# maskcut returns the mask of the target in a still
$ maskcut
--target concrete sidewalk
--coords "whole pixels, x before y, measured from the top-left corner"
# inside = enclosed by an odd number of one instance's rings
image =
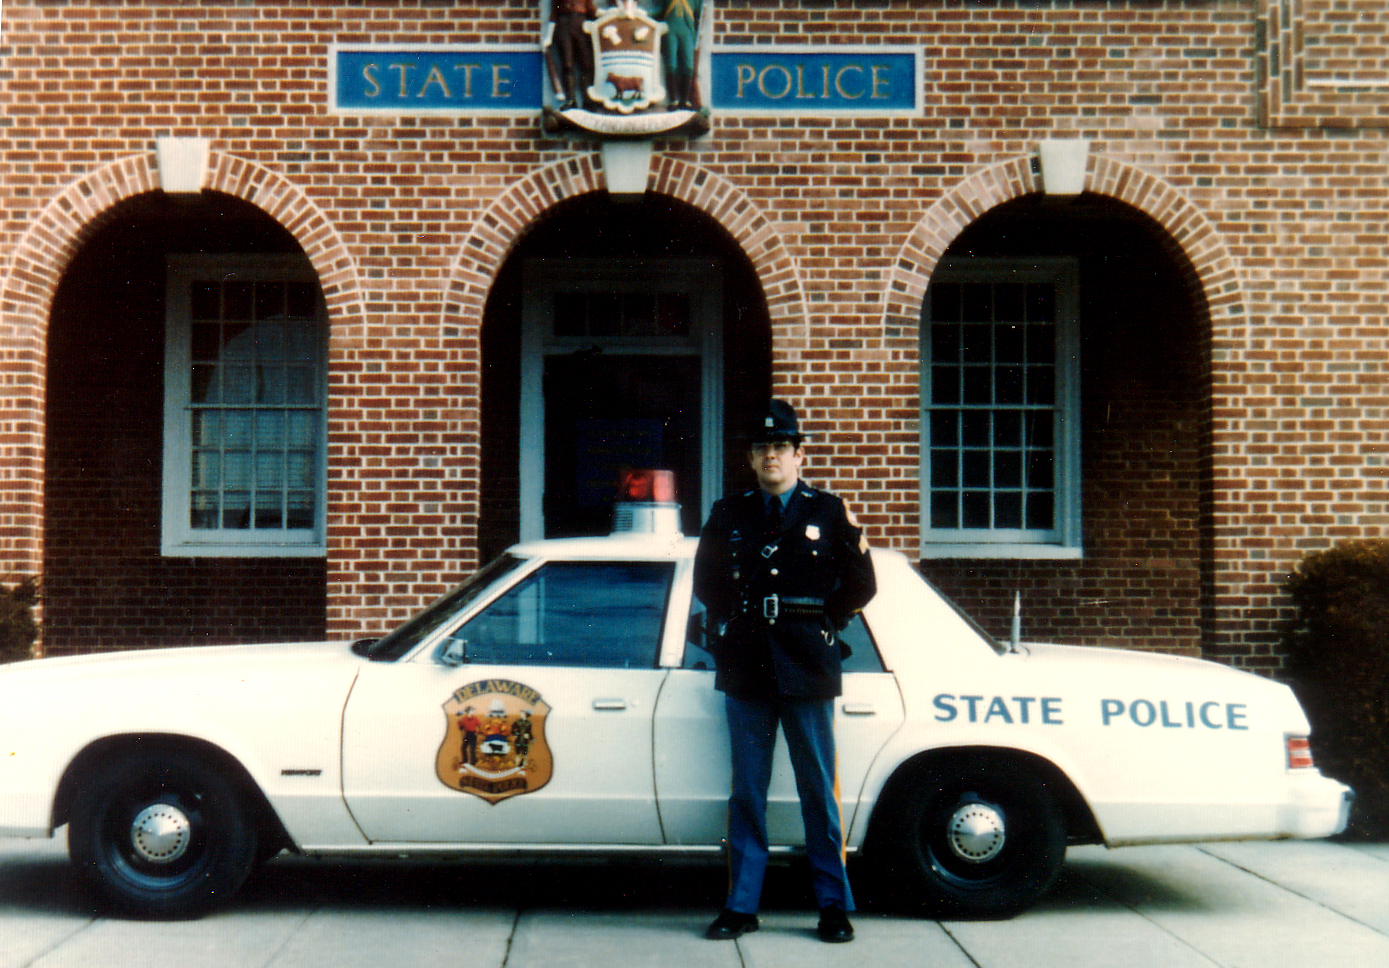
[[[1389,845],[1348,845],[1322,841],[1071,850],[1060,882],[1037,907],[1010,921],[942,922],[890,913],[870,903],[854,918],[858,936],[851,945],[826,945],[817,941],[800,870],[775,868],[769,880],[762,930],[734,942],[707,942],[700,936],[721,895],[723,874],[716,866],[643,863],[489,864],[323,863],[283,857],[263,869],[228,906],[199,921],[166,923],[113,920],[95,915],[74,883],[60,842],[0,841],[0,968],[78,968],[159,965],[175,968],[406,968],[465,964],[469,968],[545,968],[607,966],[742,966],[804,968],[851,964],[951,968],[1148,968],[1382,968],[1389,965]]]

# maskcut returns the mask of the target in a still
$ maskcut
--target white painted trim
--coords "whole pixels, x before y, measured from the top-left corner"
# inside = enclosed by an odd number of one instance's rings
[[[628,355],[698,355],[702,362],[700,521],[705,518],[722,491],[723,437],[722,280],[717,262],[694,259],[655,260],[536,259],[524,267],[521,355],[520,425],[521,542],[542,540],[545,530],[543,502],[545,477],[545,403],[543,397],[544,360],[547,353],[570,351],[596,345]],[[632,340],[586,337],[568,340],[552,336],[551,301],[539,297],[561,286],[597,292],[609,287],[642,291],[661,289],[690,293],[693,332],[689,338]]]
[[[210,150],[210,139],[201,137],[179,137],[161,136],[156,139],[156,158],[161,190],[170,193],[200,193],[206,179]]]
[[[1060,560],[1078,560],[1084,557],[1082,548],[1050,544],[1004,543],[991,544],[935,543],[922,542],[918,550],[919,557],[923,559],[985,559]]]
[[[1049,195],[1077,195],[1084,192],[1090,146],[1090,141],[1082,138],[1066,139],[1047,139],[1038,143],[1037,149],[1044,192]]]
[[[318,284],[317,277],[306,257],[291,255],[205,255],[175,254],[168,257],[166,276],[166,331],[164,369],[164,461],[162,481],[161,554],[166,557],[323,557],[326,553],[327,362],[326,311],[320,290],[318,298],[318,341],[319,411],[315,492],[315,526],[311,529],[220,531],[197,532],[189,526],[191,463],[190,380],[191,324],[187,282],[191,277],[213,271],[220,273],[236,272],[250,279],[298,280]]]
[[[1057,282],[1056,324],[1060,344],[1056,363],[1055,454],[1055,487],[1056,528],[1029,541],[1032,532],[955,529],[933,529],[930,525],[930,386],[928,378],[929,284],[920,314],[920,363],[919,480],[921,517],[918,554],[922,558],[1076,558],[1083,557],[1081,480],[1079,266],[1075,258],[1063,257],[959,259],[941,262],[930,281],[991,281],[1003,278]]]
[[[602,164],[607,189],[610,194],[621,195],[641,195],[646,192],[650,176],[653,141],[626,141],[606,140],[601,145]]]

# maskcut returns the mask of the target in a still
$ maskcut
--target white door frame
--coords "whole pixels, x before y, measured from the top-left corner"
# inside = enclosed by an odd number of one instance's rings
[[[597,347],[616,355],[697,356],[701,359],[701,522],[722,490],[723,446],[722,271],[715,261],[691,259],[538,259],[527,262],[523,270],[520,412],[520,477],[521,541],[540,540],[544,535],[545,433],[544,362],[547,355],[577,352]],[[552,293],[560,291],[645,292],[681,292],[690,296],[691,332],[688,337],[558,337],[554,333]]]

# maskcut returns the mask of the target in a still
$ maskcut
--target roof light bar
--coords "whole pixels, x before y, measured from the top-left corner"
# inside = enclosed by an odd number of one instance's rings
[[[618,483],[618,496],[614,511],[613,534],[680,534],[679,505],[675,499],[675,473],[669,470],[631,469],[620,472]]]

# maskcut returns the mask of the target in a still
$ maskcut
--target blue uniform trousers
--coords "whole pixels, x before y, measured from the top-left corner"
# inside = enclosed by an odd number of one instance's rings
[[[732,755],[732,788],[729,803],[728,842],[731,887],[725,907],[740,913],[755,914],[759,907],[768,853],[766,810],[778,722],[785,734],[797,785],[817,907],[836,905],[847,911],[855,910],[845,868],[833,727],[833,699],[784,699],[748,700],[725,696]]]

